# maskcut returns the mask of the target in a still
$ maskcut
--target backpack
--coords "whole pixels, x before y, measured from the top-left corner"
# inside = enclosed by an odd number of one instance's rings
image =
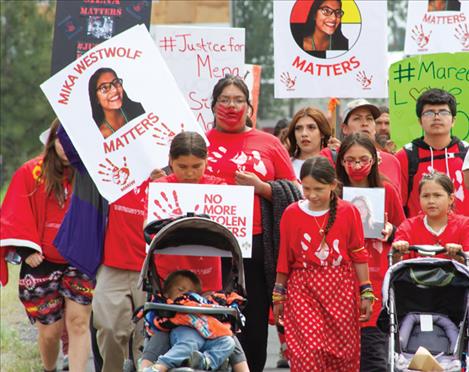
[[[405,144],[404,148],[407,155],[408,163],[408,183],[407,187],[408,193],[408,198],[409,198],[413,188],[413,183],[414,177],[417,172],[420,163],[430,162],[431,158],[430,156],[419,158],[418,151],[418,147],[414,143],[410,143],[406,145]],[[453,153],[455,157],[460,157],[464,162],[465,155],[468,150],[469,146],[465,141],[457,140],[456,144],[458,145],[459,152]],[[442,159],[446,158],[444,154],[441,154],[433,157],[434,160]]]

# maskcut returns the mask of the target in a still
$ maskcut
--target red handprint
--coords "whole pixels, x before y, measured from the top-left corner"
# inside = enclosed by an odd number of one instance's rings
[[[282,83],[286,86],[287,90],[293,90],[294,87],[296,83],[296,79],[297,77],[292,78],[288,72],[283,72],[280,77],[280,82]]]
[[[160,220],[164,218],[173,218],[181,216],[183,212],[180,206],[178,197],[177,192],[173,189],[172,196],[173,200],[171,202],[168,197],[164,191],[160,193],[161,198],[154,201],[155,206],[157,207],[157,211],[154,211],[153,214],[156,218]],[[197,212],[200,206],[197,204],[194,208],[193,212]]]
[[[373,75],[372,75],[369,77],[367,77],[365,71],[363,70],[359,72],[356,75],[356,79],[362,86],[362,88],[368,88],[370,87],[372,83]]]
[[[459,24],[455,29],[455,37],[461,44],[464,48],[469,48],[469,33],[468,24]]]
[[[419,47],[420,48],[424,48],[429,43],[430,37],[432,31],[431,31],[427,34],[424,32],[422,24],[418,25],[415,25],[411,32],[412,32],[412,34],[411,38],[416,42]]]
[[[155,134],[153,134],[153,137],[157,140],[156,144],[158,145],[165,146],[169,145],[174,137],[175,137],[177,133],[170,129],[166,124],[162,123],[161,122],[161,127],[158,127],[154,128]],[[184,131],[184,125],[182,122],[180,125],[181,132]]]
[[[98,174],[105,176],[106,178],[102,177],[102,181],[107,182],[112,182],[118,185],[124,185],[126,184],[130,174],[130,171],[127,165],[126,161],[126,157],[123,157],[124,165],[121,167],[116,166],[110,159],[106,158],[107,165],[100,163],[99,166],[103,169],[98,171]]]
[[[74,32],[76,28],[72,21],[68,21],[70,22],[67,22],[66,29],[67,27],[67,32]]]

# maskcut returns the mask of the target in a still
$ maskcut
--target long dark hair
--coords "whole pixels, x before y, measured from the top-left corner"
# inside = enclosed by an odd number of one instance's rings
[[[316,15],[320,7],[324,2],[326,0],[315,0],[312,5],[305,24],[304,25],[303,33],[303,37],[305,37],[313,35],[315,30]],[[331,37],[331,49],[337,48],[338,49],[348,49],[348,40],[343,34],[341,29],[342,25],[342,22],[340,22],[337,28]],[[341,0],[335,0],[338,1],[342,5]]]
[[[98,127],[100,127],[104,120],[104,112],[98,101],[97,96],[97,82],[101,75],[105,73],[112,73],[117,79],[118,75],[113,69],[105,67],[106,68],[101,68],[95,71],[93,75],[89,78],[88,89],[89,97],[92,110],[92,116]],[[137,105],[137,103],[129,99],[124,88],[123,91],[123,97],[122,108],[126,109],[132,106]]]
[[[64,178],[70,182],[72,182],[74,175],[74,170],[68,163],[61,159],[57,153],[55,146],[55,140],[58,139],[57,134],[57,130],[60,125],[59,119],[54,119],[50,127],[50,131],[43,153],[43,162],[41,172],[37,180],[37,183],[44,182],[45,188],[47,195],[53,193],[59,204],[59,205],[63,206],[66,198],[66,193],[63,184]]]
[[[181,156],[193,155],[198,158],[203,159],[207,159],[207,146],[205,141],[199,133],[195,132],[188,131],[184,131],[176,135],[173,139],[170,146],[169,155],[170,159],[174,160]]]
[[[243,79],[237,76],[228,74],[217,82],[213,89],[212,96],[211,109],[213,113],[216,104],[219,97],[227,86],[233,85],[240,89],[244,96],[248,105],[251,110],[251,115],[254,110],[250,100],[249,94],[249,90],[246,84]],[[252,121],[248,115],[246,119],[246,125],[252,128],[253,124]],[[215,118],[215,126],[216,124],[216,116]]]
[[[321,143],[321,149],[327,146],[328,141],[331,136],[332,132],[331,127],[327,119],[321,110],[313,107],[306,107],[299,110],[293,117],[289,125],[286,137],[288,138],[289,142],[289,154],[294,158],[298,158],[301,151],[297,144],[295,133],[296,124],[301,118],[306,117],[311,117],[318,126],[320,132],[322,136]]]
[[[351,182],[343,164],[344,157],[346,153],[352,146],[357,145],[361,146],[368,150],[372,156],[373,162],[370,172],[367,178],[368,182],[368,187],[382,187],[382,178],[379,173],[378,167],[379,163],[377,153],[375,146],[369,137],[361,133],[355,133],[345,137],[344,141],[342,142],[337,156],[336,165],[336,172],[339,180],[343,186],[351,186]]]
[[[305,160],[300,171],[300,180],[303,180],[305,177],[310,176],[318,182],[326,185],[330,185],[337,181],[335,170],[327,158],[320,156],[315,156]],[[323,239],[321,244],[325,243],[325,239],[336,218],[337,206],[337,195],[335,191],[332,191],[329,207],[329,212],[330,210],[328,221],[324,231]]]

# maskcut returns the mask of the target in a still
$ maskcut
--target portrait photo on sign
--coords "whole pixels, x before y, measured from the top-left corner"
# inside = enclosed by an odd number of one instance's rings
[[[114,69],[107,67],[101,67],[95,71],[89,80],[88,87],[89,97],[93,119],[104,138],[109,137],[130,121],[145,113],[145,111],[141,103],[133,101],[129,98],[124,86],[124,82]]]
[[[368,188],[344,187],[343,192],[343,199],[352,203],[359,211],[363,226],[365,238],[381,238],[382,236],[381,232],[384,227],[384,200],[385,192],[384,188]]]
[[[303,51],[312,56],[325,59],[337,57],[343,55],[354,46],[360,35],[362,21],[360,11],[355,1],[349,0],[298,0],[293,7],[290,16],[290,27],[292,36],[297,44]]]
[[[461,4],[459,0],[428,0],[428,5],[427,10],[428,12],[439,11],[460,11],[461,9]]]

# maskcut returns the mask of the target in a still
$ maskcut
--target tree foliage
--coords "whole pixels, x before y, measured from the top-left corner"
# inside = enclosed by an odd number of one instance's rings
[[[401,51],[404,49],[405,33],[407,13],[408,0],[393,0],[388,2],[388,28],[389,32],[388,39],[388,51]]]
[[[49,126],[53,118],[53,113],[48,102],[40,88],[40,84],[50,76],[50,67],[54,4],[40,3],[36,1],[1,1],[1,33],[0,120],[0,136],[2,168],[1,180],[2,184],[9,179],[13,171],[24,162],[39,153],[41,149],[41,145],[38,139],[38,135]]]

